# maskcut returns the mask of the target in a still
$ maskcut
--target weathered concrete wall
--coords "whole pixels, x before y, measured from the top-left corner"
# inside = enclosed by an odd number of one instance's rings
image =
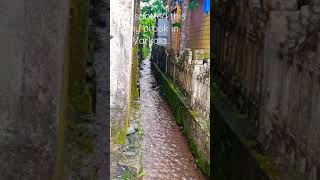
[[[1,145],[0,156],[1,163],[0,168],[1,179],[12,179],[41,180],[50,179],[54,172],[54,166],[56,151],[56,143],[59,113],[59,106],[62,87],[63,63],[64,64],[66,28],[68,16],[68,1],[58,0],[52,0],[44,1],[38,0],[20,1],[0,1],[0,54],[2,59],[0,63],[0,143]]]
[[[111,119],[111,128],[116,128],[111,133],[115,133],[119,132],[119,128],[123,127],[127,122],[124,121],[127,115],[128,106],[130,93],[130,82],[132,62],[133,29],[134,7],[134,1],[120,0],[111,0],[110,5],[111,8],[110,13],[111,17],[110,22],[110,35],[111,33],[110,47],[112,47],[112,50],[110,54],[110,64],[111,68],[110,73],[110,97]]]
[[[160,69],[164,72],[184,91],[184,95],[189,99],[192,109],[201,112],[202,115],[208,117],[210,110],[210,87],[209,89],[210,81],[210,74],[209,76],[210,68],[210,63],[204,63],[203,60],[196,60],[192,59],[191,51],[185,51],[181,58],[177,60],[174,55],[173,51],[168,50],[164,47],[162,47],[154,44],[152,54],[152,59],[159,65]]]
[[[132,40],[139,37],[139,25],[138,17],[140,13],[140,0],[124,1],[118,1],[116,0],[111,2],[111,41],[110,46],[112,50],[111,53],[111,77],[110,81],[111,87],[111,130],[110,153],[110,158],[111,162],[110,167],[111,179],[139,179],[139,174],[143,173],[143,164],[141,143],[142,138],[142,134],[138,133],[135,129],[141,129],[139,105],[139,91],[138,87],[139,69],[139,45]]]
[[[319,115],[319,70],[315,67],[319,67],[319,47],[320,15],[319,11],[320,7],[319,1],[312,0],[308,1],[244,1],[224,1],[219,4],[219,10],[216,15],[217,27],[216,43],[219,45],[215,54],[217,61],[216,68],[219,85],[233,100],[243,112],[248,113],[252,126],[250,135],[260,142],[264,151],[272,154],[274,159],[280,160],[286,166],[305,175],[305,179],[319,179],[320,164],[317,155],[320,151]]]
[[[168,77],[168,76],[164,74],[157,65],[153,58],[152,70],[154,73],[156,78],[159,83],[164,96],[170,107],[173,113],[178,124],[183,127],[183,131],[186,136],[188,140],[189,146],[196,159],[198,165],[203,171],[206,175],[210,176],[210,133],[208,125],[204,123],[203,124],[204,120],[190,109],[188,107],[188,103],[183,95],[174,84]]]
[[[90,27],[91,40],[94,45],[91,49],[92,51],[93,64],[95,75],[94,73],[95,85],[95,120],[93,126],[93,131],[95,134],[95,157],[94,157],[96,172],[96,179],[99,180],[110,179],[110,171],[109,167],[110,161],[110,118],[109,120],[110,112],[110,108],[109,110],[110,102],[109,95],[110,91],[109,87],[110,81],[110,59],[109,54],[110,50],[110,46],[109,42],[110,38],[109,28],[110,18],[110,5],[109,1],[105,0],[96,0],[91,3],[89,24],[91,28]]]
[[[273,173],[271,168],[262,167],[262,163],[266,164],[266,162],[259,162],[252,152],[250,152],[250,147],[249,147],[240,140],[242,140],[232,127],[229,126],[227,118],[231,121],[242,121],[239,119],[229,119],[228,114],[232,114],[234,112],[225,112],[228,107],[220,104],[223,99],[219,99],[215,96],[212,108],[213,108],[214,120],[213,126],[214,138],[213,149],[214,147],[213,167],[214,171],[213,175],[213,179],[226,180],[267,180],[272,179],[269,175]],[[230,103],[229,106],[230,109]]]

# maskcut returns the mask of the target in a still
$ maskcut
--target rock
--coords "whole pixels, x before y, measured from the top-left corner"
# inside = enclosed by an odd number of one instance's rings
[[[124,152],[125,155],[130,156],[135,156],[137,154],[134,152],[130,151],[128,152]]]
[[[133,126],[131,126],[128,128],[127,135],[128,136],[137,132],[138,130],[138,128]]]

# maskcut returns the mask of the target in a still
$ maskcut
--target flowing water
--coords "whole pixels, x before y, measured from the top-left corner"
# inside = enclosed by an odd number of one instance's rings
[[[166,101],[160,96],[159,91],[160,90],[155,78],[151,72],[151,62],[148,60],[142,60],[142,66],[140,82],[140,99],[141,115],[144,131],[144,136],[142,145],[143,147],[144,169],[145,174],[144,177],[145,180],[158,180],[162,179],[169,180],[174,179],[199,180],[206,179],[202,172],[197,167],[193,156],[187,144],[186,138],[176,123],[172,113]]]

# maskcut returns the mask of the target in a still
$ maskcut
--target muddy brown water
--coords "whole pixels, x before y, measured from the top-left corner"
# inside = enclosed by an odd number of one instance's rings
[[[144,178],[146,180],[161,180],[159,179],[169,180],[173,179],[200,180],[206,179],[202,171],[197,168],[194,158],[188,146],[186,138],[182,133],[179,126],[176,123],[173,115],[168,105],[159,92],[159,86],[151,71],[151,62],[148,60],[143,60],[141,65],[142,65],[140,81],[140,102],[141,118],[144,130],[144,135],[142,144],[143,148]]]

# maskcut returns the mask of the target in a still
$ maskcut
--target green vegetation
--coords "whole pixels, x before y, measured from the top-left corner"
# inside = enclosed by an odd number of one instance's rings
[[[129,123],[129,120],[131,116],[131,106],[127,108],[128,110],[128,111],[124,120],[123,125],[119,128],[112,127],[111,130],[111,135],[112,141],[116,144],[124,144],[126,139],[126,135]]]
[[[152,1],[148,0],[142,0],[142,2],[143,2],[145,6],[141,8],[141,15],[145,15],[150,16],[160,14],[166,13],[166,11],[163,5],[163,1],[161,0],[155,0],[151,5],[150,2]]]
[[[138,176],[139,177],[141,177],[145,175],[145,172],[143,171],[139,173]]]
[[[145,6],[141,8],[140,12],[139,25],[140,32],[139,33],[139,39],[144,43],[139,45],[142,57],[142,59],[145,59],[150,53],[150,49],[151,43],[154,37],[155,31],[154,32],[155,27],[156,17],[158,14],[162,14],[166,13],[162,0],[156,0],[151,4],[151,0],[145,0],[141,1],[145,4]]]
[[[148,48],[150,47],[150,43],[154,36],[155,19],[154,19],[151,17],[146,17],[142,16],[139,20],[140,31],[139,34],[139,39],[144,40],[145,40],[146,43],[142,44],[143,47],[147,47]]]
[[[196,163],[199,168],[209,177],[210,177],[210,165],[207,163],[206,162],[204,158],[198,150],[192,139],[193,138],[188,138],[188,142],[190,149],[192,153],[195,157],[196,159]]]
[[[135,104],[139,98],[138,80],[139,76],[139,71],[138,64],[139,66],[138,53],[138,47],[136,46],[135,45],[132,49],[132,66],[131,83],[131,88],[132,98],[130,100]]]
[[[121,175],[122,179],[127,180],[131,180],[135,178],[131,171],[127,170],[125,170],[122,175],[122,177]]]
[[[194,10],[198,8],[198,3],[197,3],[193,0],[191,0],[188,6],[188,10]]]
[[[142,60],[145,60],[150,54],[150,48],[146,47],[143,47],[141,50],[142,56]]]

